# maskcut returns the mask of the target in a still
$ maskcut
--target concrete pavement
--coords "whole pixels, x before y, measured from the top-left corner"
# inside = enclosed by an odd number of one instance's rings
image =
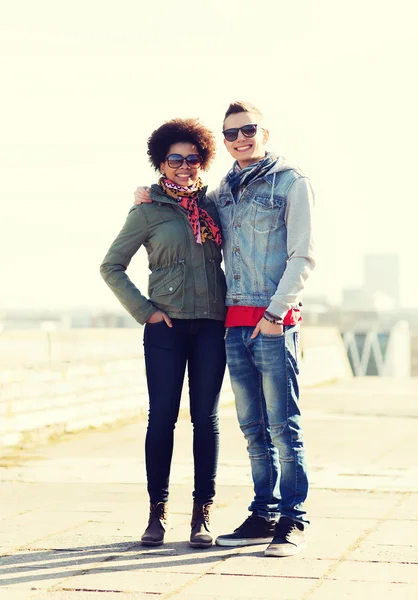
[[[146,598],[186,600],[234,600],[241,598],[288,600],[321,600],[360,599],[373,595],[380,600],[418,598],[418,420],[418,379],[402,381],[368,378],[304,390],[302,404],[311,480],[311,489],[307,507],[311,520],[307,550],[294,557],[281,559],[263,557],[264,546],[194,550],[187,545],[191,507],[192,474],[190,421],[185,417],[178,422],[172,473],[170,505],[171,527],[164,546],[152,550],[137,545],[146,523],[148,510],[143,447],[146,422],[141,421],[70,435],[49,444],[7,451],[0,464],[2,527],[0,531],[0,598],[6,600],[131,600]],[[212,522],[214,534],[230,532],[244,520],[252,493],[251,477],[244,443],[232,405],[221,410],[221,447],[216,502]]]

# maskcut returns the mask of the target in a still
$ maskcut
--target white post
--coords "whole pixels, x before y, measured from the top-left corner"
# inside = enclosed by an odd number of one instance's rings
[[[390,334],[385,360],[384,376],[406,378],[411,376],[411,348],[409,323],[406,321],[399,321],[393,327]]]

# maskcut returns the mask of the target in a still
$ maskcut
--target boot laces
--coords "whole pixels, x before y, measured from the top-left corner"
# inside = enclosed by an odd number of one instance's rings
[[[205,505],[203,506],[202,507],[202,514],[203,520],[207,523],[209,523],[209,508]]]
[[[153,506],[151,506],[149,518],[149,522],[150,522],[154,519],[162,520],[166,520],[166,508],[165,503],[161,502]]]

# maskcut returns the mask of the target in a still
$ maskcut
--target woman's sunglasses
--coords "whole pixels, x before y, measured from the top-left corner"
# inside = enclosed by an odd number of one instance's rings
[[[202,158],[197,154],[191,154],[186,157],[179,154],[170,154],[165,159],[167,163],[170,168],[178,168],[183,165],[183,162],[186,161],[186,164],[191,168],[195,168],[199,167],[202,163]]]
[[[257,132],[258,124],[247,124],[239,128],[233,128],[227,129],[222,132],[224,137],[227,141],[232,142],[236,140],[238,136],[240,130],[244,136],[248,138],[251,138],[255,136]]]

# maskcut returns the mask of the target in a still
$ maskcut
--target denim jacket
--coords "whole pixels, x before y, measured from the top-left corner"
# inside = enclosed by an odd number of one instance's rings
[[[249,183],[234,200],[226,177],[222,179],[220,186],[208,195],[218,207],[224,238],[223,251],[227,284],[226,305],[265,307],[275,315],[283,317],[289,309],[298,307],[301,303],[301,295],[305,281],[314,267],[314,249],[312,233],[312,213],[314,201],[312,189],[308,179],[298,170],[280,158],[266,175]]]

